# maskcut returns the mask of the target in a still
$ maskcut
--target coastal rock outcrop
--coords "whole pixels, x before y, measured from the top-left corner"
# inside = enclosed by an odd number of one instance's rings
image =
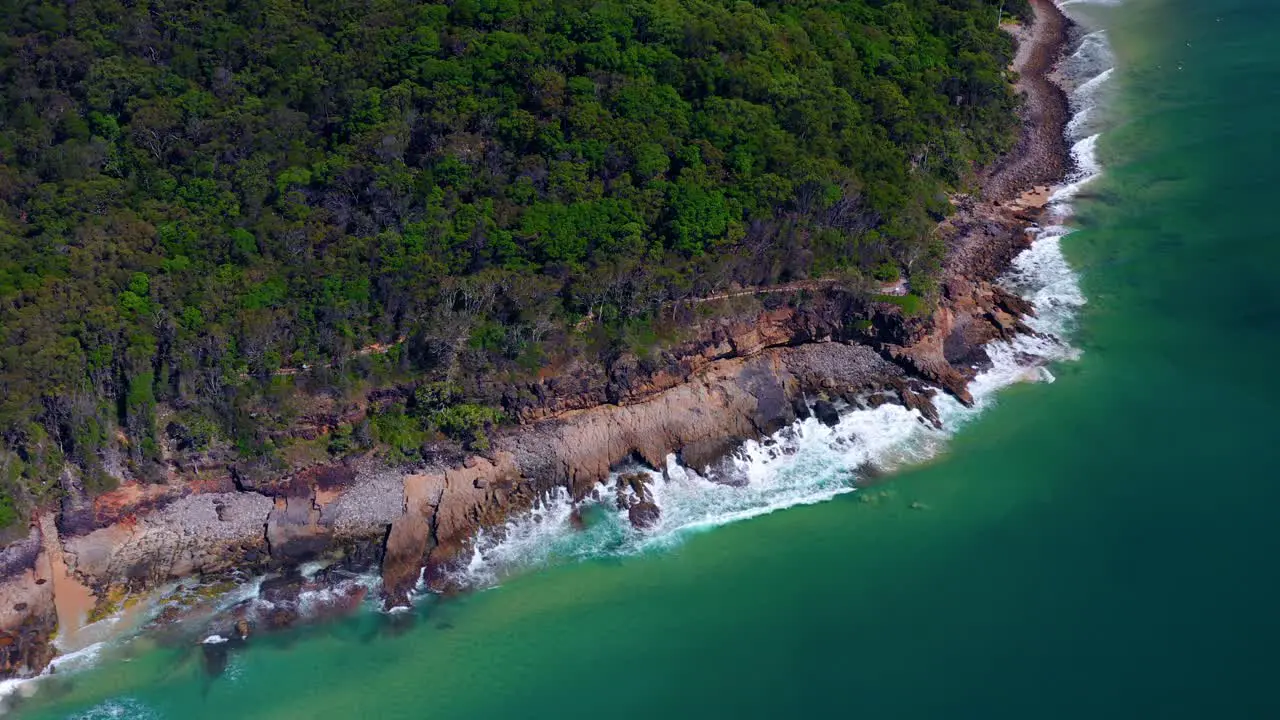
[[[815,398],[812,412],[827,425],[838,421],[835,399],[857,404],[870,395],[901,403],[935,424],[938,416],[926,391],[907,381],[918,376],[964,398],[968,374],[952,366],[946,339],[964,331],[975,340],[1018,331],[1016,316],[1027,309],[981,280],[968,295],[944,304],[932,321],[905,329],[883,308],[876,322],[888,330],[859,340],[850,336],[847,313],[859,312],[851,294],[832,287],[810,307],[766,310],[760,325],[716,323],[709,338],[686,346],[693,355],[671,356],[669,364],[648,374],[618,374],[602,386],[571,396],[546,394],[547,404],[529,405],[525,424],[497,433],[487,456],[467,456],[458,464],[393,468],[371,458],[344,464],[318,466],[280,476],[246,469],[237,470],[234,485],[212,484],[213,493],[182,485],[126,486],[67,523],[60,541],[69,571],[100,595],[116,585],[140,589],[187,576],[288,567],[325,554],[344,541],[381,539],[383,595],[389,605],[405,604],[420,578],[437,591],[454,587],[453,572],[468,554],[470,541],[481,527],[498,528],[510,515],[528,510],[543,495],[563,487],[576,501],[586,498],[618,467],[634,460],[660,470],[674,453],[692,468],[707,469],[745,440],[770,434],[809,412],[805,397]],[[25,616],[12,615],[2,626],[22,630],[14,636],[11,664],[43,660],[26,649],[47,624],[49,601],[31,584],[12,579],[0,582],[0,591],[27,598]],[[625,507],[630,523],[643,529],[660,521],[660,510],[646,487],[632,488]],[[294,621],[289,603],[283,602],[267,624],[282,625]],[[602,392],[619,400],[575,409],[574,404]],[[906,347],[876,340],[877,336],[914,341]],[[732,483],[734,478],[712,472],[711,477]]]
[[[33,526],[27,536],[0,550],[0,675],[9,677],[30,674],[44,668],[55,654],[49,639],[57,626],[57,615],[54,602],[49,561],[44,557],[39,530]]]
[[[405,605],[421,577],[431,589],[450,589],[479,529],[501,533],[504,522],[555,491],[580,502],[594,495],[615,470],[638,462],[660,471],[671,454],[720,483],[739,481],[716,467],[746,439],[762,437],[812,413],[826,425],[838,422],[837,401],[861,408],[893,401],[919,413],[922,422],[940,423],[931,386],[971,403],[968,382],[990,363],[984,345],[1030,331],[1023,320],[1034,308],[993,284],[1031,239],[1026,227],[1038,219],[1038,209],[1014,199],[1030,177],[1040,182],[1060,176],[1065,148],[1027,149],[1052,136],[1059,145],[1066,100],[1042,79],[1049,67],[1040,62],[1019,80],[1034,98],[1021,151],[1054,162],[1002,164],[986,182],[986,201],[958,197],[959,212],[939,228],[947,249],[938,307],[924,317],[907,314],[903,306],[825,279],[698,300],[705,303],[749,296],[758,301],[750,310],[699,323],[690,338],[647,359],[628,355],[562,369],[536,381],[511,384],[494,391],[518,426],[497,432],[483,454],[424,453],[424,461],[403,468],[372,458],[297,468],[234,462],[228,457],[174,454],[169,476],[153,483],[131,482],[90,502],[77,491],[62,504],[52,538],[38,527],[0,551],[0,677],[38,673],[54,655],[50,639],[59,621],[54,586],[55,563],[76,588],[105,597],[110,587],[148,588],[173,579],[230,572],[279,573],[262,591],[276,614],[258,618],[266,625],[295,623],[303,595],[350,579],[300,577],[293,569],[299,562],[341,551],[380,571],[385,603]],[[615,501],[634,526],[647,529],[663,519],[643,472],[615,479]],[[329,413],[322,407],[288,432],[295,437],[316,437],[363,416],[364,409]],[[333,607],[346,607],[364,591],[349,583],[329,600]],[[1045,45],[1034,52],[1056,53],[1062,44],[1060,23]],[[181,428],[174,429],[174,446],[182,445]]]
[[[969,402],[967,383],[983,365],[983,343],[1028,331],[1019,319],[1032,308],[995,286],[985,270],[977,275],[950,275],[939,308],[928,318],[908,318],[894,304],[860,305],[856,295],[833,285],[813,291],[808,303],[764,309],[752,319],[714,322],[699,338],[665,353],[663,363],[647,369],[630,362],[615,363],[608,372],[546,381],[516,405],[522,425],[495,433],[488,453],[399,468],[368,458],[274,475],[259,468],[240,467],[206,484],[127,485],[63,517],[60,543],[69,573],[101,596],[111,587],[148,588],[173,579],[230,572],[267,572],[325,555],[346,542],[378,542],[383,599],[390,606],[406,604],[420,579],[437,591],[458,587],[454,571],[469,557],[471,540],[482,527],[500,533],[503,522],[561,487],[575,500],[585,500],[619,467],[635,461],[662,470],[672,454],[718,481],[734,483],[733,475],[712,468],[746,439],[763,437],[812,412],[826,425],[838,422],[835,400],[854,405],[896,402],[918,412],[923,422],[939,423],[927,383]],[[0,669],[19,674],[42,667],[52,651],[45,639],[53,628],[51,590],[37,583],[36,560],[17,543],[4,550],[24,569],[0,579],[0,598],[14,598],[0,618]],[[632,525],[644,529],[661,521],[661,511],[644,482],[626,480],[625,512]],[[294,577],[264,621],[267,627],[291,624],[298,619]],[[1008,255],[1026,242],[1021,230],[992,252]]]
[[[657,524],[661,517],[661,511],[655,502],[649,486],[650,476],[641,472],[633,472],[620,475],[616,482],[616,504],[618,509],[627,511],[630,524],[637,529],[645,529]]]
[[[833,403],[825,400],[819,400],[814,403],[813,412],[819,421],[828,426],[835,426],[839,421],[839,412]]]

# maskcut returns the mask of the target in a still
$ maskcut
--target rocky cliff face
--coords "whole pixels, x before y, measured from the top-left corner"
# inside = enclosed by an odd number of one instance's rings
[[[761,294],[757,311],[701,323],[690,340],[649,360],[626,356],[605,364],[569,368],[533,384],[503,388],[503,402],[520,424],[499,433],[484,456],[444,452],[432,463],[396,468],[371,457],[291,471],[265,466],[238,465],[219,457],[176,458],[167,484],[130,483],[91,501],[75,493],[23,538],[0,551],[0,677],[27,676],[46,667],[54,654],[50,635],[84,619],[67,608],[73,598],[105,607],[124,590],[139,591],[176,579],[282,571],[270,589],[276,608],[263,622],[273,626],[296,620],[297,594],[330,581],[325,577],[304,579],[293,568],[320,555],[342,554],[353,568],[379,567],[387,604],[403,604],[420,579],[436,590],[450,590],[450,568],[465,560],[478,529],[497,526],[558,487],[580,500],[595,492],[618,465],[636,460],[660,469],[672,453],[699,471],[713,465],[744,440],[770,433],[813,411],[823,422],[835,422],[834,400],[854,405],[896,402],[920,412],[921,422],[939,422],[932,400],[936,387],[970,403],[967,383],[990,363],[984,344],[1030,331],[1020,319],[1033,312],[1029,304],[992,284],[1030,240],[1026,228],[1038,219],[1037,203],[1014,199],[1002,189],[990,203],[961,200],[958,214],[940,228],[948,247],[940,303],[928,317],[906,317],[894,303],[874,301],[831,283],[811,283],[790,296]],[[605,489],[639,528],[655,522],[659,511],[641,478],[624,476]],[[1028,85],[1037,112],[1028,115],[1027,135],[1061,137],[1062,98],[1038,84]],[[1018,181],[987,183],[990,188],[1019,187],[1029,168],[1018,165]],[[246,637],[252,621],[241,616],[228,634]],[[340,594],[344,608],[364,595],[347,585]],[[1038,11],[1059,17],[1048,4],[1037,3]],[[1045,46],[1056,55],[1061,37]],[[1059,176],[1061,164],[1040,174]],[[299,433],[325,432],[320,424]]]
[[[667,351],[654,363],[625,359],[597,372],[561,375],[512,393],[520,424],[495,436],[490,453],[414,467],[388,467],[372,457],[278,474],[237,466],[164,485],[128,485],[92,501],[69,505],[59,518],[57,547],[70,573],[99,598],[191,576],[213,576],[235,569],[253,573],[295,565],[354,542],[375,542],[380,546],[385,598],[392,604],[404,602],[421,577],[431,588],[448,589],[448,568],[462,560],[478,528],[497,525],[557,487],[566,489],[575,500],[587,497],[621,464],[637,460],[660,469],[672,453],[696,469],[706,469],[746,439],[770,434],[809,412],[804,397],[823,402],[841,400],[858,407],[872,396],[919,410],[923,421],[937,422],[930,385],[940,387],[967,402],[966,382],[985,364],[984,342],[1027,330],[1018,319],[1030,309],[1023,301],[991,285],[994,273],[1009,261],[1004,257],[948,275],[942,303],[930,318],[907,318],[894,304],[870,302],[830,284],[810,290],[803,302],[775,302],[752,315],[712,321],[692,340]],[[33,637],[46,627],[51,588],[35,584],[36,555],[19,542],[5,551],[12,569],[0,587],[15,598],[3,626]],[[985,225],[986,246],[1009,257],[1025,243],[1020,224]],[[655,509],[638,490],[630,496],[638,523],[653,522]],[[27,668],[43,665],[40,651],[24,649]]]
[[[490,452],[424,466],[393,468],[369,457],[277,475],[254,468],[228,467],[161,485],[128,484],[95,500],[69,503],[59,518],[52,552],[60,553],[69,574],[101,603],[111,596],[193,576],[209,577],[235,570],[254,574],[291,566],[355,543],[377,543],[386,601],[403,604],[420,579],[435,589],[449,589],[449,568],[464,560],[478,528],[496,526],[556,488],[565,488],[575,500],[587,497],[621,464],[637,460],[660,469],[672,453],[693,468],[706,469],[746,439],[772,433],[809,411],[801,397],[860,405],[872,395],[921,410],[922,420],[936,421],[929,385],[939,386],[967,400],[966,382],[981,365],[981,343],[1022,330],[1018,318],[1028,308],[984,279],[956,278],[948,283],[943,303],[931,318],[907,319],[894,304],[867,302],[835,286],[819,287],[800,303],[776,303],[752,316],[715,320],[689,341],[648,364],[627,358],[600,372],[558,376],[521,391],[514,409],[522,424],[497,434]],[[4,550],[0,598],[8,603],[0,618],[0,672],[21,673],[44,667],[52,653],[45,641],[56,621],[52,583],[40,583],[41,544],[37,528],[31,537]],[[655,521],[657,509],[641,490],[628,490],[625,501],[638,526]]]
[[[44,554],[39,530],[33,527],[28,536],[11,544],[0,552],[0,653],[0,676],[9,677],[29,675],[44,668],[55,655],[48,638],[58,626],[48,557]]]

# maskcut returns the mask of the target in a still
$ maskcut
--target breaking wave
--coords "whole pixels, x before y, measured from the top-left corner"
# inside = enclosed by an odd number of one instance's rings
[[[993,366],[971,381],[974,406],[966,407],[940,391],[935,398],[944,429],[934,429],[919,413],[894,404],[867,410],[845,409],[834,428],[812,419],[801,421],[759,441],[749,441],[714,469],[715,483],[703,471],[683,466],[673,454],[662,468],[626,467],[596,488],[593,498],[576,507],[565,491],[545,499],[534,511],[478,536],[470,562],[458,572],[460,583],[482,587],[493,586],[512,573],[564,562],[634,554],[677,544],[690,534],[795,506],[821,502],[856,490],[857,481],[927,460],[941,452],[950,436],[996,402],[998,391],[1018,382],[1053,382],[1048,364],[1078,358],[1078,351],[1068,343],[1079,308],[1086,302],[1073,271],[1062,252],[1061,240],[1072,231],[1064,224],[1071,213],[1071,199],[1102,172],[1096,149],[1104,117],[1100,107],[1107,99],[1112,59],[1104,31],[1083,35],[1076,50],[1059,65],[1059,79],[1071,98],[1073,117],[1067,131],[1074,168],[1050,199],[1050,224],[1038,230],[1032,246],[1017,257],[1000,284],[1034,303],[1038,315],[1025,321],[1037,334],[1020,336],[1010,342],[996,341],[986,347]],[[662,510],[656,524],[642,531],[632,527],[626,512],[615,507],[613,483],[618,473],[643,472],[649,475],[653,502]]]
[[[944,427],[936,430],[919,413],[891,403],[866,411],[845,407],[834,428],[808,418],[760,440],[747,442],[716,468],[717,482],[669,455],[663,468],[626,467],[617,472],[647,472],[654,503],[662,510],[657,524],[642,531],[631,527],[627,514],[614,506],[614,476],[597,487],[593,500],[575,505],[564,489],[544,499],[533,511],[478,536],[468,565],[456,571],[462,584],[490,588],[511,574],[559,563],[633,554],[675,546],[690,534],[800,505],[819,503],[856,490],[857,481],[929,460],[945,448],[948,438],[997,402],[998,391],[1020,382],[1053,382],[1049,364],[1076,359],[1080,352],[1069,344],[1079,309],[1086,303],[1076,275],[1062,253],[1061,240],[1073,231],[1066,224],[1074,197],[1103,171],[1097,153],[1112,76],[1112,58],[1104,30],[1083,35],[1075,51],[1058,67],[1058,80],[1068,92],[1073,113],[1065,132],[1071,147],[1072,170],[1050,197],[1050,223],[1037,230],[1033,245],[1016,257],[1000,284],[1033,303],[1038,315],[1024,320],[1036,333],[989,344],[986,349],[993,365],[969,384],[975,403],[968,408],[941,391],[933,398]],[[106,701],[75,718],[159,718],[158,712],[128,697]],[[57,674],[65,676],[94,665],[105,644],[100,642],[56,659]],[[9,709],[10,701],[36,693],[41,678],[0,681],[0,716]],[[220,611],[245,601],[259,602],[260,576],[220,598],[216,605]],[[326,588],[302,593],[298,598],[305,615],[332,602],[335,590]],[[375,591],[381,579],[370,573],[346,582]],[[325,564],[316,562],[299,569],[310,580]],[[1118,4],[1104,0],[1067,0],[1060,7],[1089,3]],[[221,635],[207,635],[202,642],[214,645],[226,641]]]
[[[459,571],[458,581],[472,586],[493,586],[509,574],[562,562],[632,554],[676,545],[689,534],[799,505],[818,503],[855,490],[857,481],[926,461],[941,452],[952,433],[993,405],[1000,390],[1018,382],[1053,381],[1046,364],[1076,358],[1079,352],[1063,339],[1072,331],[1075,313],[1085,301],[1074,274],[1061,251],[1061,239],[1070,231],[1062,225],[1043,229],[1030,248],[1017,258],[1002,284],[1034,302],[1039,316],[1026,321],[1038,335],[1023,335],[1010,342],[995,342],[986,347],[993,366],[970,383],[975,405],[967,407],[941,392],[934,399],[944,426],[940,431],[926,422],[919,412],[888,404],[869,410],[845,409],[835,427],[827,427],[813,418],[798,422],[760,441],[748,441],[714,470],[719,483],[668,455],[665,468],[623,467],[618,472],[648,473],[654,503],[662,510],[657,524],[642,531],[632,527],[626,511],[615,508],[613,483],[617,474],[597,487],[594,498],[577,508],[565,490],[553,495],[532,512],[478,536],[470,562]]]
[[[18,698],[24,698],[34,696],[39,688],[39,680],[52,674],[56,668],[57,672],[65,675],[87,669],[95,665],[107,643],[103,641],[94,643],[78,650],[59,655],[43,674],[34,678],[24,679],[12,679],[0,681],[0,715],[4,715],[11,709],[12,701]],[[136,717],[129,715],[122,715],[118,717]]]

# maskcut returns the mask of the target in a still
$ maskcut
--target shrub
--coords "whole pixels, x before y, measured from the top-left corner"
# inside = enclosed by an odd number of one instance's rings
[[[387,447],[392,459],[402,459],[420,447],[424,439],[424,435],[421,423],[405,413],[402,406],[397,405],[374,415],[372,419],[373,435],[377,442]]]
[[[19,517],[11,497],[5,492],[0,493],[0,529],[6,528],[16,523]]]
[[[486,431],[503,420],[503,413],[498,409],[476,404],[462,403],[433,414],[431,421],[435,428],[446,435],[463,443],[466,447],[477,450],[486,450],[490,447]]]
[[[914,294],[908,294],[903,296],[887,295],[876,295],[875,301],[892,304],[898,306],[906,317],[924,317],[929,313],[930,309],[927,302],[919,296]]]
[[[889,261],[885,261],[876,266],[872,271],[872,277],[877,280],[886,283],[897,283],[901,276],[897,265]]]

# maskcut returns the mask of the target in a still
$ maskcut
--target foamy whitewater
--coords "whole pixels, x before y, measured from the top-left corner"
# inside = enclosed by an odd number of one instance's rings
[[[996,403],[999,390],[1019,382],[1053,382],[1048,364],[1076,359],[1079,352],[1068,343],[1078,309],[1086,303],[1076,276],[1060,250],[1075,197],[1102,172],[1096,152],[1110,92],[1113,60],[1104,30],[1082,35],[1075,51],[1060,63],[1057,80],[1069,94],[1073,115],[1066,129],[1074,167],[1051,197],[1048,224],[1038,230],[1032,246],[1016,257],[1000,284],[1034,303],[1038,315],[1024,320],[1037,333],[987,345],[993,366],[970,382],[974,405],[967,408],[940,390],[934,399],[944,427],[936,430],[917,413],[893,404],[870,410],[846,410],[834,428],[812,419],[799,422],[759,441],[748,441],[718,468],[719,475],[734,478],[734,485],[713,482],[669,456],[664,469],[622,468],[619,472],[646,472],[652,476],[650,487],[662,516],[655,526],[643,531],[632,528],[625,512],[615,509],[613,478],[598,487],[598,500],[578,509],[585,528],[575,529],[574,507],[566,491],[546,499],[535,511],[478,536],[472,557],[457,579],[476,588],[493,587],[510,574],[557,563],[631,554],[670,547],[693,533],[795,506],[821,502],[856,490],[855,482],[870,472],[886,472],[928,460],[944,449],[949,436]],[[134,699],[121,698],[103,703],[78,717],[85,719],[159,717]],[[91,666],[107,643],[101,642],[55,659],[59,676]],[[40,679],[0,681],[0,714],[5,714],[10,696],[35,694]],[[220,598],[216,610],[257,598],[261,577]],[[304,609],[327,604],[334,589],[305,592],[299,599]],[[1086,4],[1118,4],[1110,1],[1070,0],[1058,3],[1063,9]],[[377,576],[360,576],[349,580],[376,589]],[[308,579],[324,567],[319,563],[300,568]],[[218,645],[226,638],[210,634],[202,642]],[[230,666],[226,674],[234,678],[238,669]]]
[[[1071,213],[1071,201],[1102,172],[1096,154],[1114,62],[1103,30],[1084,34],[1073,53],[1060,63],[1057,79],[1070,96],[1073,116],[1065,131],[1071,146],[1072,170],[1052,195],[1048,224],[1038,230],[1032,246],[1017,257],[1000,284],[1034,303],[1038,315],[1025,321],[1038,335],[1023,335],[1011,342],[997,341],[987,347],[993,366],[970,383],[974,407],[966,407],[940,391],[934,399],[944,424],[940,431],[925,423],[918,412],[888,404],[872,410],[847,410],[834,428],[812,419],[801,421],[761,441],[749,441],[726,461],[731,467],[717,469],[719,475],[733,477],[734,485],[712,482],[670,455],[664,468],[627,467],[618,472],[646,472],[661,518],[655,526],[642,531],[631,527],[625,511],[616,510],[612,477],[596,489],[598,498],[581,511],[583,527],[574,527],[574,507],[566,491],[552,497],[532,512],[495,530],[481,532],[468,565],[460,571],[460,581],[477,587],[491,587],[513,573],[557,563],[638,553],[679,543],[688,534],[795,506],[825,501],[837,495],[856,491],[855,482],[870,472],[887,472],[930,459],[943,450],[949,437],[996,402],[998,391],[1017,382],[1053,381],[1048,364],[1076,359],[1079,352],[1068,343],[1077,311],[1086,301],[1061,248],[1061,240],[1072,231],[1065,224]]]
[[[597,488],[598,501],[591,502],[581,516],[586,527],[574,528],[574,506],[566,491],[550,498],[532,513],[480,534],[468,565],[460,571],[459,581],[478,587],[493,586],[512,573],[561,562],[630,554],[672,546],[692,533],[799,505],[816,503],[856,490],[855,482],[870,473],[888,472],[928,460],[944,449],[948,437],[995,403],[998,391],[1017,382],[1053,381],[1046,364],[1077,358],[1078,352],[1062,339],[1072,330],[1075,313],[1085,302],[1074,274],[1061,251],[1060,240],[1071,230],[1059,224],[1042,229],[1032,246],[1017,257],[1001,284],[1035,303],[1038,315],[1025,321],[1039,336],[1023,335],[1010,342],[994,342],[986,348],[994,365],[970,383],[975,405],[967,407],[940,391],[934,400],[944,425],[941,431],[926,423],[920,413],[897,405],[883,405],[873,410],[845,410],[837,426],[829,427],[812,418],[794,424],[761,441],[747,441],[716,473],[733,478],[734,485],[710,481],[696,470],[681,465],[675,455],[668,456],[665,468],[657,470],[636,466],[621,468],[618,472],[647,472],[651,477],[650,488],[662,514],[657,525],[636,531],[614,503],[613,477]]]

